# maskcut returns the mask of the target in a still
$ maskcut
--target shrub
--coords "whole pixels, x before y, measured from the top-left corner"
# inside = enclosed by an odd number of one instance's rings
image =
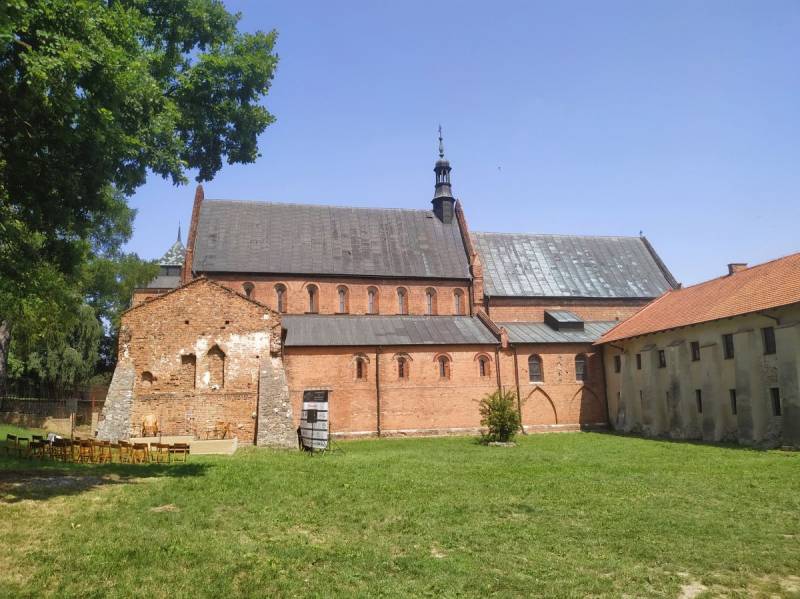
[[[513,439],[521,424],[520,417],[517,407],[517,394],[511,391],[498,390],[491,394],[487,394],[480,402],[481,425],[487,427],[488,431],[483,437],[483,442],[507,442]]]

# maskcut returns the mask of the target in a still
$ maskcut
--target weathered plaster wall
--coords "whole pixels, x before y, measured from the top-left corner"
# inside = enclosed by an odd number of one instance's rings
[[[616,429],[654,436],[712,441],[735,441],[748,445],[800,444],[800,393],[798,386],[800,362],[800,305],[768,311],[771,318],[762,314],[751,314],[603,345],[607,394],[612,424]],[[764,354],[763,327],[775,327],[776,354]],[[725,359],[722,339],[723,334],[733,334],[734,358]],[[781,415],[775,415],[770,392],[772,388],[780,389]],[[690,342],[699,342],[700,360],[692,360]],[[664,350],[667,362],[666,368],[659,368],[658,350]],[[621,359],[621,373],[614,372],[614,358],[617,354]],[[636,354],[641,354],[642,368],[636,368]],[[702,412],[698,409],[697,390],[701,398]],[[735,414],[733,407],[731,391],[735,392]]]

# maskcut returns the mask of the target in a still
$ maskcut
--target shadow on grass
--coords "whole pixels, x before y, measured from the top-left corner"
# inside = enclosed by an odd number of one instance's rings
[[[653,441],[673,444],[701,446],[712,448],[721,448],[749,452],[764,452],[781,449],[777,446],[744,445],[729,441],[725,442],[722,441],[718,442],[706,441],[698,439],[678,439],[666,437],[652,437],[637,433],[617,431],[613,430],[593,430],[592,432],[613,437],[637,439],[648,441]],[[786,453],[794,453],[795,451],[790,450]]]
[[[140,483],[147,479],[162,478],[204,476],[211,465],[206,463],[155,464],[106,464],[100,465],[78,464],[66,464],[55,462],[46,462],[0,457],[0,504],[14,503],[26,500],[43,501],[59,496],[68,496],[75,495],[105,486]]]

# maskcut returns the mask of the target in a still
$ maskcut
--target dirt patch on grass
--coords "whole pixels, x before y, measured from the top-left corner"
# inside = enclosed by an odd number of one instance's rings
[[[164,505],[151,508],[150,509],[151,512],[159,513],[168,512],[179,512],[181,508],[179,508],[173,504],[166,504]]]

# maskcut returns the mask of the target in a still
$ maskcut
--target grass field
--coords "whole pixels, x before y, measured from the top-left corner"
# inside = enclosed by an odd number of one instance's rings
[[[697,596],[800,596],[800,454],[653,441],[602,434],[579,433],[527,436],[514,448],[488,448],[466,438],[375,440],[340,443],[341,451],[321,457],[249,448],[231,457],[194,457],[184,466],[66,466],[0,457],[0,517],[4,550],[0,554],[0,594],[4,596],[159,597],[302,596]],[[10,430],[0,426],[0,439]]]

